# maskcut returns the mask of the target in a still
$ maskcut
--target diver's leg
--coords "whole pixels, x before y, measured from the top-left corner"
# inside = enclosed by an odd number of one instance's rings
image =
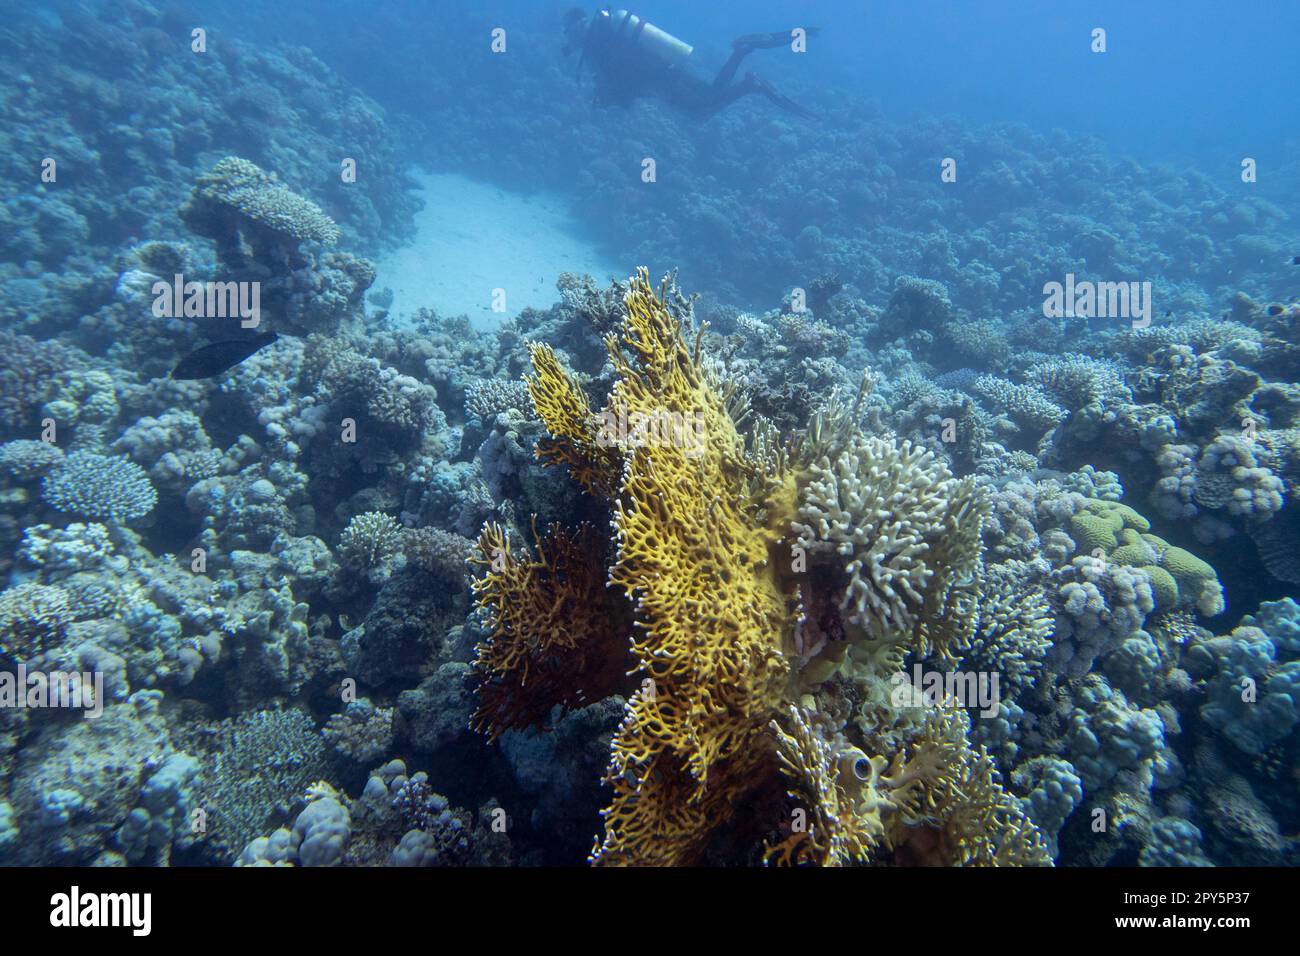
[[[743,80],[724,91],[724,96],[715,106],[715,111],[743,96],[751,94],[760,94],[784,110],[808,119],[816,119],[816,114],[780,93],[767,82],[751,72],[746,74]]]
[[[743,60],[753,48],[740,47],[733,44],[733,52],[716,76],[712,84],[715,90],[721,90],[730,86]]]
[[[752,80],[753,74],[747,74],[743,80],[722,88],[712,87],[705,102],[701,103],[697,112],[705,116],[712,116],[737,100],[752,94],[761,92],[760,87]]]
[[[773,49],[792,43],[793,37],[790,31],[778,31],[771,33],[750,34],[740,37],[733,41],[732,45],[735,50],[743,49],[748,52],[759,49]],[[817,32],[817,28],[806,28],[806,33],[813,34]]]
[[[735,39],[732,44],[733,52],[715,78],[713,85],[718,88],[726,87],[730,85],[745,57],[755,50],[777,48],[792,43],[794,39],[789,31],[780,31],[772,33],[749,34]],[[817,27],[804,28],[807,35],[815,35],[818,31]],[[743,92],[737,95],[746,95]]]

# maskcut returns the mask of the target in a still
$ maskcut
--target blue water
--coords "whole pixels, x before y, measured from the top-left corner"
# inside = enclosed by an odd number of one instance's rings
[[[1294,119],[1300,84],[1291,63],[1300,10],[1285,0],[1245,0],[1229,7],[1206,0],[1164,0],[1136,5],[1122,2],[1043,2],[1016,0],[986,4],[925,0],[860,3],[760,0],[740,6],[649,0],[635,11],[690,43],[717,66],[723,62],[732,36],[793,25],[822,27],[805,59],[763,58],[761,70],[814,91],[831,87],[876,104],[895,120],[950,115],[966,122],[1023,122],[1036,129],[1096,134],[1118,152],[1152,161],[1192,162],[1207,170],[1250,153],[1273,167],[1295,162]],[[445,64],[481,60],[480,28],[489,24],[527,30],[527,43],[547,43],[568,4],[487,1],[473,6],[405,0],[319,17],[315,3],[280,3],[264,36],[304,35],[331,53],[331,65],[388,98],[417,99],[424,81],[385,75],[393,64],[358,50],[368,41],[425,50]],[[1092,30],[1106,29],[1106,52],[1092,52]],[[376,21],[402,25],[400,34],[384,33]]]

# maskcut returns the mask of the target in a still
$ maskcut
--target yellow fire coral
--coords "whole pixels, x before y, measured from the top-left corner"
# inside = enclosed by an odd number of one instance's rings
[[[789,795],[798,804],[787,837],[779,844],[769,847],[764,859],[778,865],[800,865],[841,866],[866,859],[885,835],[884,812],[888,804],[875,785],[886,762],[885,757],[869,757],[857,747],[836,747],[817,733],[803,710],[791,706],[788,716],[789,733],[774,721],[771,727],[776,736],[781,769],[790,783]]]
[[[770,557],[782,523],[777,509],[763,508],[771,529],[756,520],[762,504],[749,496],[754,467],[744,454],[744,442],[697,359],[686,347],[680,326],[640,271],[626,298],[628,314],[621,340],[608,342],[618,376],[610,403],[631,416],[665,412],[702,421],[699,444],[649,443],[629,448],[614,513],[617,554],[609,579],[635,602],[637,630],[632,649],[648,682],[630,700],[626,718],[615,737],[608,779],[615,796],[605,814],[606,834],[592,856],[597,862],[691,862],[715,822],[700,818],[701,804],[734,801],[754,787],[755,766],[770,758],[767,725],[781,701],[789,669],[781,650],[793,633],[792,599]]]
[[[832,867],[868,860],[881,844],[889,848],[897,860],[923,865],[1048,865],[1051,861],[1041,836],[1015,800],[998,783],[993,763],[982,747],[972,746],[967,739],[968,717],[958,709],[931,708],[925,711],[920,732],[908,746],[891,757],[870,756],[860,748],[819,734],[803,710],[791,707],[787,716],[788,732],[774,723],[781,769],[791,783],[790,796],[796,802],[795,816],[785,840],[767,850],[767,862],[783,865],[813,864]]]
[[[536,538],[536,558],[520,559],[511,552],[505,531],[491,522],[482,531],[470,563],[482,570],[472,583],[478,605],[489,612],[490,635],[478,645],[474,667],[481,679],[478,691],[479,704],[471,725],[493,740],[507,729],[518,729],[541,723],[556,706],[566,709],[580,707],[618,691],[625,681],[627,636],[626,613],[604,586],[604,543],[587,526],[573,533],[554,526],[547,539]]]
[[[568,466],[573,477],[584,489],[595,496],[609,498],[616,488],[621,467],[617,450],[603,441],[598,424],[585,393],[565,370],[550,347],[544,344],[530,343],[529,347],[534,373],[526,382],[535,410],[552,437],[538,442],[537,451],[538,458],[550,465],[563,464]]]
[[[608,559],[585,530],[574,536],[555,528],[531,561],[511,556],[502,530],[490,524],[479,541],[477,599],[493,625],[476,665],[485,676],[477,724],[490,734],[537,721],[550,706],[590,701],[599,682],[581,678],[584,694],[563,686],[563,666],[590,675],[594,653],[626,662],[606,647],[621,634],[638,682],[613,740],[606,782],[613,794],[591,860],[599,864],[664,865],[699,863],[726,823],[728,835],[754,847],[767,836],[769,862],[832,865],[865,861],[880,853],[917,857],[923,833],[936,837],[944,862],[1036,861],[1032,826],[996,782],[989,757],[966,743],[965,725],[919,708],[896,708],[885,687],[909,651],[951,659],[975,626],[980,572],[980,529],[989,508],[971,481],[958,480],[928,452],[857,434],[856,411],[820,413],[801,440],[783,446],[768,423],[756,422],[749,440],[740,432],[730,389],[712,379],[700,357],[701,334],[690,345],[683,324],[643,268],[629,284],[621,330],[605,339],[617,379],[600,415],[548,346],[533,345],[529,395],[551,436],[536,451],[545,464],[564,464],[589,493],[610,503],[614,540]],[[771,816],[788,797],[808,819],[801,829]]]
[[[996,767],[984,748],[968,742],[969,718],[963,710],[940,708],[929,711],[922,735],[911,745],[906,761],[897,757],[883,780],[899,812],[887,837],[897,856],[905,861],[926,864],[974,866],[1050,866],[1051,856],[1042,837],[1017,800],[998,783]]]

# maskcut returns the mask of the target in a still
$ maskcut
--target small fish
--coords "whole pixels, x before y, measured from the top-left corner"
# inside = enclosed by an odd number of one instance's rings
[[[1300,255],[1298,255],[1293,257],[1292,262],[1293,265],[1300,265]]]
[[[194,380],[214,377],[232,368],[255,353],[278,339],[277,333],[269,332],[245,339],[221,341],[204,346],[184,357],[173,370],[170,377],[179,380]]]

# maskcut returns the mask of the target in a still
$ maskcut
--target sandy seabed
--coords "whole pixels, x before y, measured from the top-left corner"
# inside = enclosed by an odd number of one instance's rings
[[[395,296],[389,313],[399,320],[427,305],[443,316],[466,314],[477,328],[491,328],[527,307],[548,308],[558,299],[555,284],[560,272],[591,273],[602,286],[610,276],[625,277],[630,271],[600,254],[568,213],[562,198],[552,194],[521,195],[456,174],[417,173],[425,206],[416,217],[417,234],[411,243],[379,260],[375,289],[391,288]],[[493,311],[494,289],[504,290],[504,311]]]

